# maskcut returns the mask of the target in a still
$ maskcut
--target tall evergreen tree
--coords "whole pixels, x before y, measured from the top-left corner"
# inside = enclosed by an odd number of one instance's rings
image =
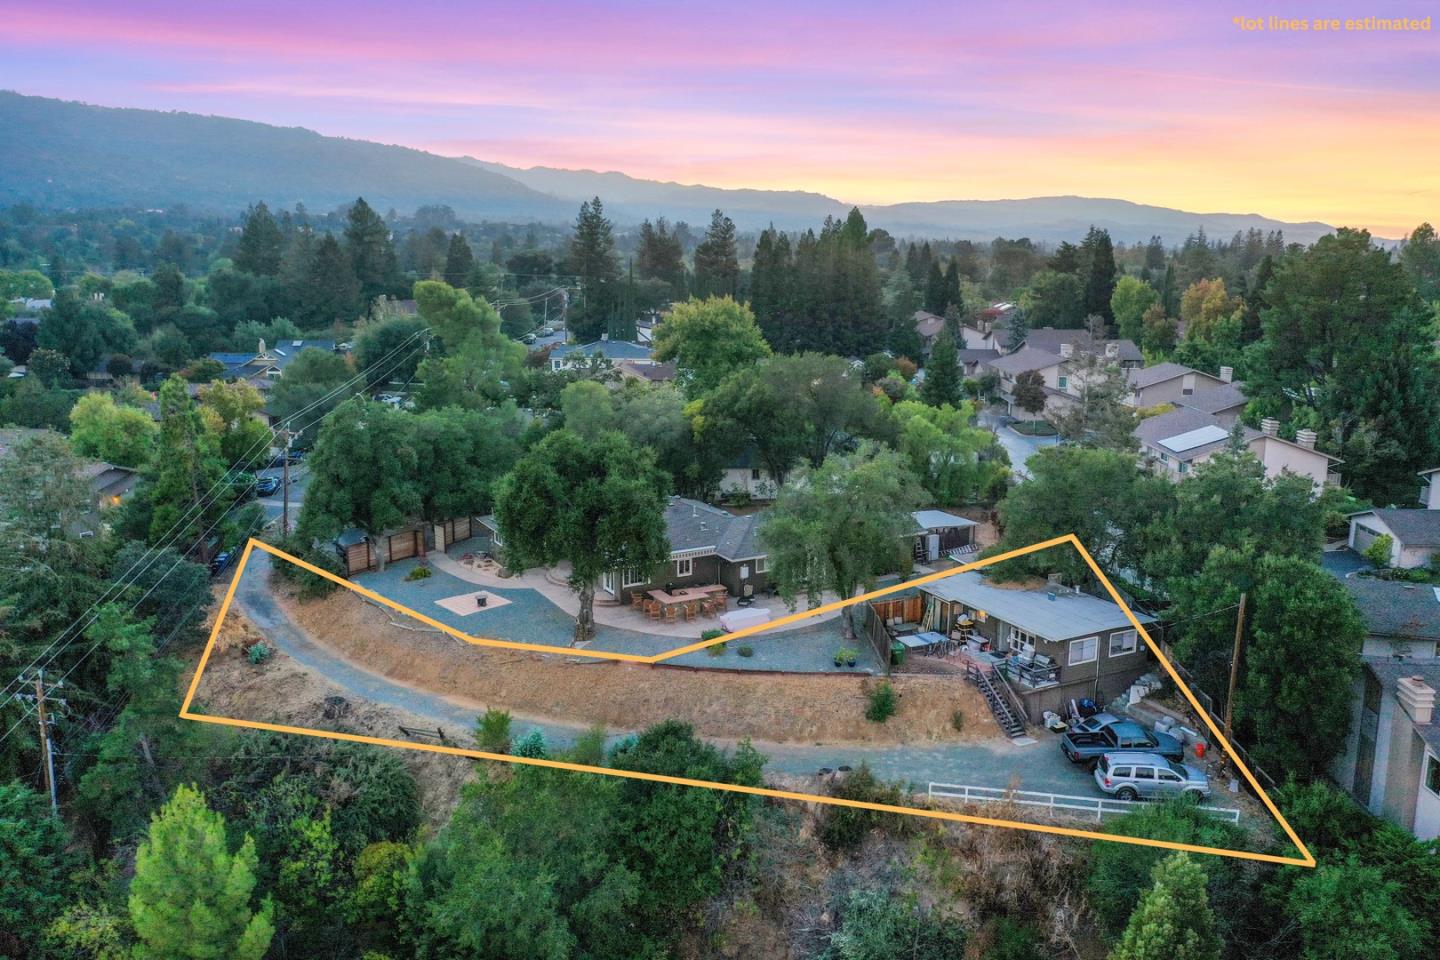
[[[301,314],[310,325],[353,322],[361,311],[363,288],[354,271],[352,258],[347,255],[333,235],[327,233],[317,242],[310,264],[307,281],[301,292]]]
[[[789,310],[793,303],[795,278],[789,237],[772,226],[761,232],[754,253],[750,284],[750,298],[751,306],[765,339],[777,350],[788,351],[793,345],[789,337]]]
[[[152,464],[149,494],[151,505],[150,539],[155,543],[178,528],[178,545],[187,550],[198,546],[212,523],[230,504],[226,498],[212,494],[225,472],[220,456],[218,438],[188,394],[186,381],[177,374],[171,376],[161,388],[159,396],[160,431]]]
[[[450,236],[444,269],[444,280],[453,287],[460,288],[465,287],[471,271],[475,265],[475,259],[469,243],[459,231]]]
[[[925,310],[938,315],[943,315],[946,301],[946,288],[944,275],[938,263],[932,260],[928,267],[925,279],[923,301]]]
[[[398,278],[398,264],[387,224],[361,197],[349,209],[344,235],[346,252],[350,259],[355,278],[359,281],[361,302],[367,315],[373,309],[374,299],[395,289]]]
[[[697,247],[694,254],[695,274],[695,295],[702,298],[712,296],[735,296],[738,288],[739,271],[736,247],[736,228],[734,222],[717,208],[713,213],[705,238]]]
[[[246,216],[234,259],[236,268],[257,276],[277,276],[280,271],[284,239],[279,226],[263,201],[250,208]]]
[[[642,280],[659,280],[670,284],[672,299],[681,297],[685,290],[685,269],[682,246],[679,237],[670,231],[668,222],[664,218],[660,218],[652,225],[648,219],[642,223],[635,261],[636,270]]]
[[[1087,315],[1100,315],[1111,325],[1114,321],[1111,300],[1115,289],[1117,272],[1112,242],[1107,230],[1091,227],[1081,248],[1082,267],[1085,271],[1084,280],[1083,313]]]
[[[935,342],[925,368],[925,378],[921,388],[922,399],[929,405],[938,407],[943,404],[957,405],[960,398],[961,376],[955,339],[947,327],[942,329]]]
[[[570,327],[581,340],[594,338],[607,329],[608,321],[618,302],[618,264],[615,252],[612,223],[605,217],[602,200],[598,196],[581,204],[571,239],[566,269],[581,280],[581,302],[568,321]]]

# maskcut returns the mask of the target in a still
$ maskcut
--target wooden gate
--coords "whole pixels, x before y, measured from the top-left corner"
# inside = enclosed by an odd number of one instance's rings
[[[347,548],[345,555],[347,575],[351,575],[371,569],[373,562],[369,540],[364,540]]]
[[[443,533],[446,546],[468,539],[473,535],[471,518],[469,516],[445,521],[440,525]]]
[[[394,562],[416,556],[419,551],[418,542],[420,534],[416,531],[407,531],[402,533],[391,535],[388,539],[388,550],[389,562]]]

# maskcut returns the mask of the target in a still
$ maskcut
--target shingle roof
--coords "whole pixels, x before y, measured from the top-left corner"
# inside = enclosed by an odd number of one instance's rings
[[[759,514],[739,516],[702,502],[673,496],[667,503],[665,514],[667,533],[672,553],[710,548],[723,559],[735,561],[766,555],[766,551],[760,547],[756,534]]]
[[[1125,373],[1126,384],[1133,389],[1141,389],[1183,376],[1188,373],[1197,373],[1192,368],[1175,362],[1167,361],[1145,367],[1128,369]]]
[[[1141,420],[1134,431],[1141,444],[1163,450],[1178,460],[1189,461],[1201,458],[1224,447],[1229,441],[1228,435],[1223,439],[1182,450],[1175,450],[1161,442],[1209,426],[1223,427],[1212,414],[1182,406],[1171,411]],[[1259,432],[1243,426],[1242,431],[1246,443],[1260,436]]]
[[[967,348],[957,350],[957,359],[962,364],[970,364],[996,360],[1001,356],[1000,351],[993,349],[974,349]]]
[[[932,338],[937,336],[944,327],[945,321],[943,317],[923,310],[917,310],[912,317],[917,333],[923,338]]]
[[[1406,547],[1440,547],[1440,510],[1381,508],[1377,508],[1371,512],[1389,528]]]
[[[1242,387],[1234,383],[1228,383],[1198,391],[1193,395],[1181,398],[1177,403],[1208,413],[1216,413],[1246,404],[1248,399]]]
[[[987,365],[1000,372],[1016,375],[1033,370],[1037,370],[1056,365],[1062,361],[1058,354],[1035,348],[1027,345],[1018,352],[990,360]]]
[[[1144,363],[1143,353],[1133,341],[1124,339],[1102,341],[1096,344],[1086,329],[1058,329],[1051,327],[1043,327],[1026,332],[1025,347],[1039,349],[1059,355],[1061,344],[1068,343],[1073,344],[1076,349],[1103,354],[1106,343],[1117,343],[1119,348],[1119,361]]]
[[[922,591],[946,600],[961,602],[1019,628],[1050,640],[1062,640],[1125,627],[1130,624],[1120,607],[1113,602],[1061,587],[1053,590],[1055,599],[1050,599],[1051,590],[1047,588],[1034,589],[994,584],[974,571],[941,579],[921,587]],[[1143,623],[1153,622],[1153,618],[1137,613],[1137,618]]]
[[[1435,586],[1428,584],[1416,584],[1356,575],[1343,578],[1342,582],[1356,604],[1371,634],[1379,636],[1440,640],[1440,597]]]

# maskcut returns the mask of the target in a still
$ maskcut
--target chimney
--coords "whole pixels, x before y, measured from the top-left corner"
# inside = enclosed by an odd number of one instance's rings
[[[1436,694],[1435,689],[1431,687],[1419,676],[1401,678],[1397,684],[1397,699],[1406,712],[1417,725],[1427,725],[1433,722],[1433,716]]]
[[[1233,382],[1234,370],[1232,366],[1221,366],[1219,370],[1219,378],[1222,382],[1229,383]]]
[[[1265,418],[1261,420],[1261,433],[1267,436],[1276,436],[1278,432],[1279,422],[1274,418]]]
[[[1105,349],[1105,355],[1107,359],[1118,359],[1119,355],[1119,343],[1113,341],[1107,343]]]
[[[1062,359],[1069,359],[1073,357],[1074,347],[1073,343],[1067,343],[1060,343],[1060,355]]]
[[[1308,429],[1297,430],[1296,437],[1297,444],[1308,449],[1314,449],[1317,438],[1316,432]]]

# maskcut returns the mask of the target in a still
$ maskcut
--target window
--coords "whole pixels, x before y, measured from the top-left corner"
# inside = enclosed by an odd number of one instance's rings
[[[1194,387],[1182,387],[1182,395],[1186,396],[1190,396],[1194,394]]]
[[[1059,390],[1063,391],[1067,390],[1067,386],[1068,378],[1065,376],[1059,376],[1057,381]]]
[[[1069,665],[1073,666],[1097,661],[1098,637],[1092,636],[1071,641],[1069,648]]]
[[[1165,453],[1160,451],[1159,455],[1159,459],[1163,462],[1169,462],[1169,456]]]
[[[1134,771],[1134,779],[1139,780],[1155,780],[1155,772],[1153,768],[1149,767],[1136,767]]]
[[[1440,760],[1433,756],[1427,756],[1427,762],[1425,778],[1425,784],[1427,789],[1440,796]]]
[[[615,592],[615,575],[613,571],[606,571],[602,576],[602,589],[613,595]]]
[[[1027,653],[1033,653],[1036,645],[1036,636],[1012,626],[1010,631],[1009,642],[1011,648]]]
[[[754,570],[757,574],[766,572],[766,557],[758,557],[753,560],[754,566]]]
[[[759,468],[752,468],[751,473],[751,481],[759,481],[761,477],[761,472]]]
[[[1183,778],[1168,769],[1158,771],[1160,781],[1170,783],[1178,783],[1183,781]]]
[[[693,573],[693,558],[685,558],[675,560],[675,573],[677,577],[690,577]]]
[[[1114,657],[1133,653],[1137,648],[1137,633],[1134,629],[1113,632],[1109,639],[1109,656]]]
[[[635,568],[627,569],[622,572],[623,587],[629,587],[643,584],[647,582],[641,570]]]
[[[1133,771],[1131,767],[1125,766],[1117,767],[1112,771],[1112,776],[1116,778],[1127,779],[1133,776]]]
[[[1178,464],[1178,473],[1183,474],[1188,473],[1189,469],[1189,464],[1183,461]]]

